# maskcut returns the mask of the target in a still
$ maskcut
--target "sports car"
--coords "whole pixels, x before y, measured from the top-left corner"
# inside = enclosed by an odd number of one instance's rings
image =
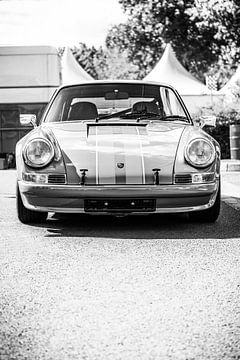
[[[17,182],[17,210],[19,220],[24,223],[41,222],[47,220],[48,212],[65,213],[107,214],[122,216],[133,214],[188,213],[191,221],[212,222],[217,220],[220,210],[220,148],[218,143],[202,129],[204,125],[214,126],[214,116],[207,116],[200,118],[198,123],[194,123],[180,96],[174,88],[165,84],[142,81],[95,81],[91,82],[60,87],[52,97],[37,127],[36,115],[23,113],[20,117],[21,124],[33,124],[35,128],[18,142],[16,148]]]

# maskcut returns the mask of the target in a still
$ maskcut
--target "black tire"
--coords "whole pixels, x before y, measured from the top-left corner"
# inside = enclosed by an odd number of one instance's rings
[[[216,221],[217,220],[220,213],[221,205],[221,192],[220,183],[216,199],[214,205],[208,209],[199,211],[190,212],[189,215],[190,220],[196,222],[203,222],[212,223]]]
[[[21,222],[25,224],[34,223],[42,223],[46,221],[48,213],[46,212],[42,212],[34,211],[27,209],[24,205],[22,201],[21,195],[19,189],[18,185],[17,187],[16,196],[17,206],[17,210],[18,218]]]

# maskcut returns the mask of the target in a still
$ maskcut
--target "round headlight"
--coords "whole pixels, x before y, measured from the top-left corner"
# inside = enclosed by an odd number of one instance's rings
[[[46,139],[33,139],[25,146],[23,154],[24,154],[24,159],[27,165],[31,166],[32,167],[39,167],[37,168],[43,167],[50,163],[54,156],[54,150],[52,144]]]
[[[187,146],[185,150],[185,157],[188,163],[193,166],[196,167],[204,167],[208,166],[214,161],[215,157],[215,149],[211,142],[205,139],[193,139]]]

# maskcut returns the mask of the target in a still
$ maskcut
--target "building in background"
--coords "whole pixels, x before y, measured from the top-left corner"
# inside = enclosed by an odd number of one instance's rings
[[[51,96],[55,90],[61,83],[61,69],[60,58],[56,48],[49,46],[2,46],[0,49],[0,158],[8,160],[15,152],[15,146],[17,141],[28,132],[31,128],[20,125],[20,114],[28,113],[35,114],[39,120],[43,111]]]

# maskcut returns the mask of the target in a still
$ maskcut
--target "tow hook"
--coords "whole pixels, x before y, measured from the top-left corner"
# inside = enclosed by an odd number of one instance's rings
[[[81,175],[81,183],[79,184],[84,185],[85,185],[86,179],[86,171],[87,173],[88,169],[80,169]]]
[[[162,170],[158,168],[153,168],[152,170],[154,173],[155,181],[155,185],[159,185],[159,172]]]

